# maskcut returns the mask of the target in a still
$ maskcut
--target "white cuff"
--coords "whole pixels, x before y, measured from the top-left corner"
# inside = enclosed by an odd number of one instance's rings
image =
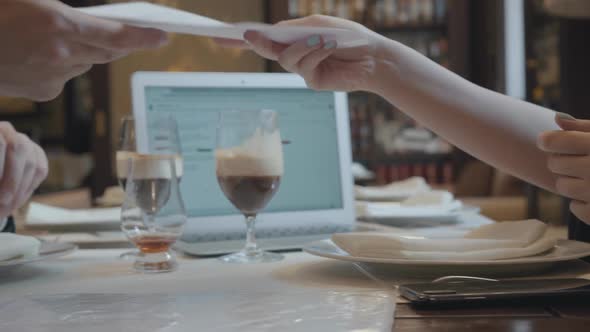
[[[8,217],[3,217],[5,218],[0,218],[0,232],[2,232],[6,226],[7,225]]]

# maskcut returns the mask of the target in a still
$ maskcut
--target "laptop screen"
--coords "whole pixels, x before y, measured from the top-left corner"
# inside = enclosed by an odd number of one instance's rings
[[[194,217],[226,215],[238,213],[221,191],[216,178],[214,152],[216,141],[216,129],[219,110],[246,110],[269,109],[277,111],[282,140],[290,142],[284,146],[284,162],[285,168],[279,190],[264,212],[280,212],[339,209],[343,208],[343,200],[339,160],[337,122],[335,112],[333,92],[319,92],[302,88],[233,88],[173,87],[147,86],[145,90],[145,95],[148,141],[149,146],[153,146],[154,138],[149,134],[155,131],[150,129],[160,114],[171,114],[177,119],[184,158],[184,172],[181,182],[181,190],[188,215]]]

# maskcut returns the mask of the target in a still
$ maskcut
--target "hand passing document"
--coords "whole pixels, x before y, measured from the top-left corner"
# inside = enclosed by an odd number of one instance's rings
[[[313,35],[320,35],[327,41],[336,41],[339,48],[345,48],[362,46],[368,43],[366,37],[356,32],[338,28],[312,27],[281,26],[258,23],[241,23],[229,24],[196,14],[177,9],[145,2],[131,2],[89,7],[77,8],[83,12],[93,16],[116,21],[135,26],[154,28],[169,32],[230,39],[243,40],[243,34],[247,31],[252,30],[261,32],[268,38],[277,42],[289,44]]]

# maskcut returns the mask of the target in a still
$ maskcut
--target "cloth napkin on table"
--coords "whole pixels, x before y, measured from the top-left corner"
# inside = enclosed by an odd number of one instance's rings
[[[451,260],[464,261],[509,259],[537,255],[554,247],[556,240],[552,238],[544,237],[547,227],[543,222],[532,220],[528,220],[509,222],[501,222],[482,226],[467,233],[461,237],[436,239],[417,236],[391,233],[377,233],[373,232],[333,234],[332,239],[335,244],[345,251],[354,256],[378,258],[428,260]]]
[[[38,255],[41,243],[39,240],[33,237],[20,235],[9,233],[0,233],[0,261],[4,261],[19,258],[31,258]]]
[[[462,207],[462,203],[454,198],[454,197],[449,191],[436,190],[429,191],[415,195],[400,202],[371,202],[357,201],[356,205],[357,217],[370,219],[373,218],[385,218],[393,216],[397,218],[404,217],[424,217],[445,215]]]
[[[394,201],[400,201],[412,196],[429,191],[431,189],[423,177],[412,177],[411,178],[401,181],[394,182],[390,184],[382,186],[355,186],[355,198],[359,200]]]

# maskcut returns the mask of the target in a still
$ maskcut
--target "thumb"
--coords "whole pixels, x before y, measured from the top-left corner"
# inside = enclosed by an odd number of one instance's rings
[[[555,119],[556,123],[558,124],[561,129],[571,131],[590,132],[590,120],[585,120],[577,119],[572,116],[571,115],[559,112],[556,112]]]

